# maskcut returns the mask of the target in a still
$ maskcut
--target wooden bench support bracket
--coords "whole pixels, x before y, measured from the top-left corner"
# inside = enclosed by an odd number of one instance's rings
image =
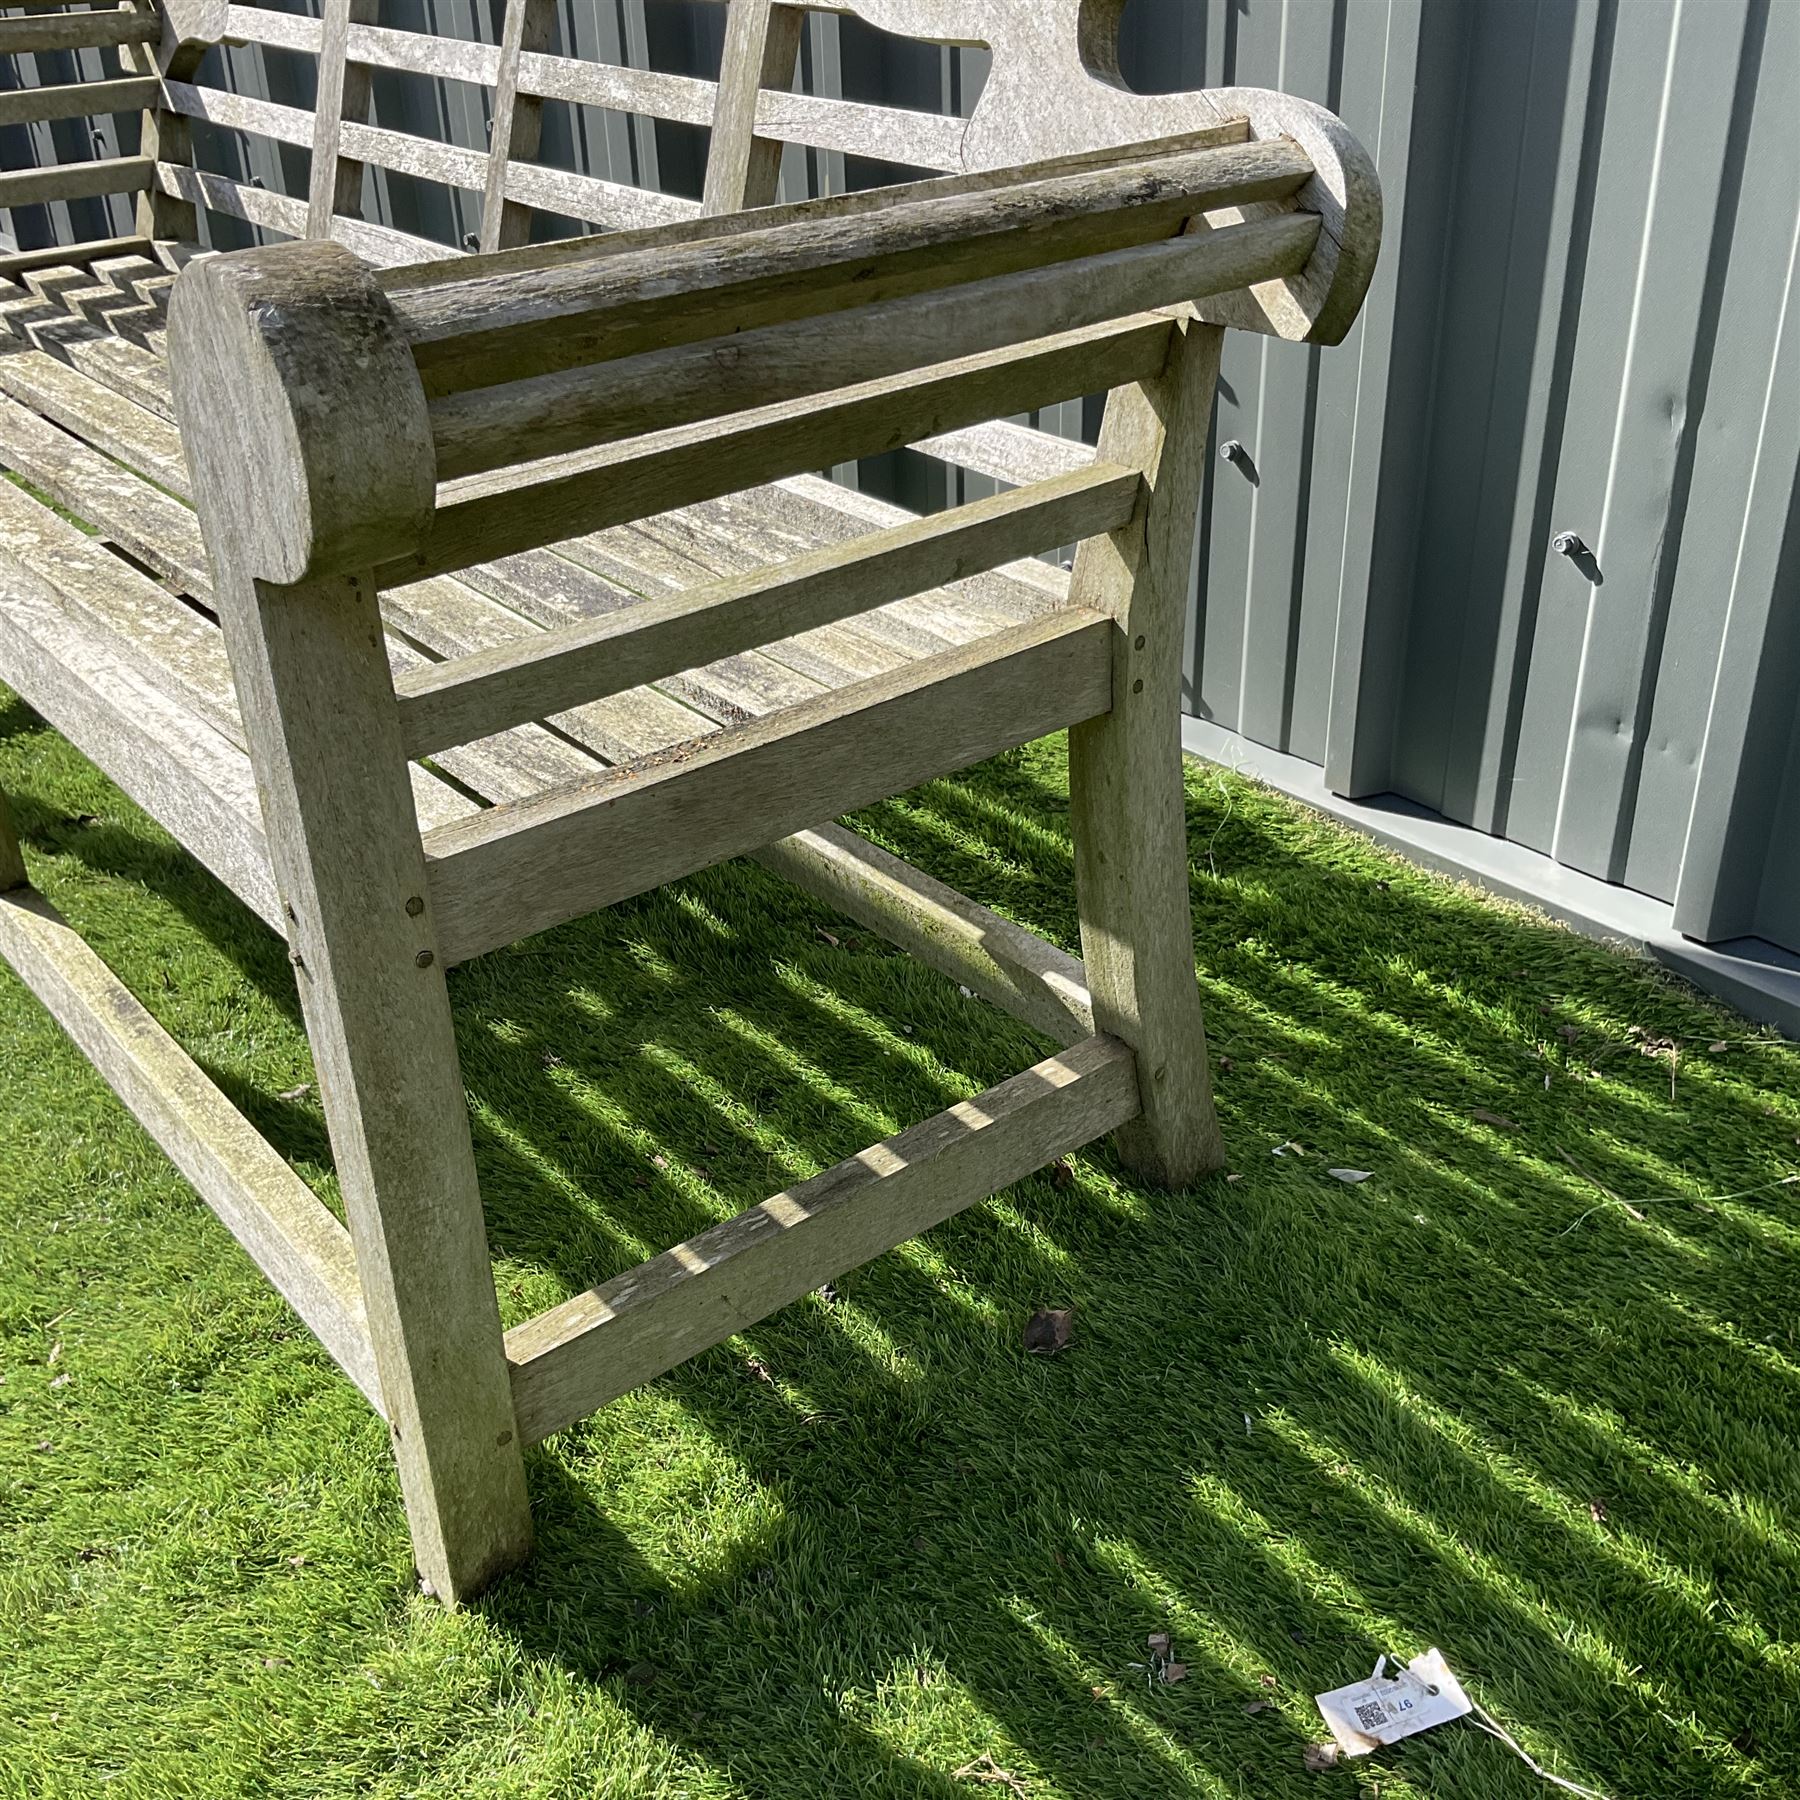
[[[524,1441],[537,1441],[753,1324],[825,1282],[905,1242],[1135,1117],[1140,1107],[1135,1058],[1118,1040],[1095,1035],[986,1091],[896,1135],[506,1334],[516,1413]]]
[[[384,1411],[349,1235],[345,1229],[47,901],[27,886],[0,893],[0,953],[38,998],[377,1410]],[[6,849],[0,843],[0,881],[6,874]],[[0,819],[0,839],[10,838]]]

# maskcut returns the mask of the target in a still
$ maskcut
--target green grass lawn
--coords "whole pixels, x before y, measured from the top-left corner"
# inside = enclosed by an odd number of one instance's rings
[[[1641,964],[1415,871],[1238,778],[1189,772],[1194,918],[1234,1177],[1176,1197],[1134,1187],[1102,1146],[881,1260],[533,1452],[537,1558],[460,1616],[417,1595],[384,1429],[15,980],[0,986],[0,1796],[531,1796],[1160,1800],[1166,1796],[1512,1800],[1553,1793],[1497,1742],[1460,1722],[1342,1771],[1307,1773],[1316,1692],[1437,1643],[1478,1699],[1550,1769],[1623,1800],[1800,1792],[1800,1186],[1800,1056]],[[735,864],[470,966],[452,980],[504,1313],[523,1316],[1042,1056],[1033,1035],[748,865]],[[0,703],[0,763],[37,881],[276,1144],[329,1194],[325,1135],[282,949],[22,706]],[[873,836],[1065,945],[1074,942],[1062,748],[1049,742],[865,815]],[[1023,1324],[1043,1304],[1076,1308],[1075,1342],[1055,1360],[1022,1354]],[[1187,1680],[1150,1686],[1140,1665],[1152,1632],[1170,1631]]]

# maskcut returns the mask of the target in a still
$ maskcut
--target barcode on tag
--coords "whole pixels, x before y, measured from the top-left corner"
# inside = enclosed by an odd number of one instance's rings
[[[1359,1756],[1470,1712],[1472,1704],[1436,1649],[1417,1658],[1395,1677],[1385,1676],[1388,1659],[1384,1656],[1373,1677],[1317,1696],[1319,1708],[1340,1749],[1349,1756]]]

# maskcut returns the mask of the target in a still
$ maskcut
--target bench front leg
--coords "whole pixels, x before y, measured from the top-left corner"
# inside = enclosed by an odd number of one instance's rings
[[[449,1001],[374,579],[367,571],[383,549],[412,542],[430,516],[435,473],[423,393],[403,335],[367,270],[337,245],[294,244],[196,263],[183,273],[171,300],[171,361],[177,406],[213,567],[215,593],[257,780],[267,833],[421,1577],[448,1604],[467,1599],[529,1552],[531,1531],[519,1442]]]
[[[1111,614],[1116,623],[1112,709],[1070,731],[1071,816],[1083,952],[1096,1030],[1120,1037],[1137,1051],[1143,1114],[1116,1134],[1117,1149],[1135,1174],[1175,1190],[1224,1165],[1225,1158],[1214,1106],[1195,963],[1179,724],[1181,660],[1193,538],[1221,354],[1222,329],[1189,321],[1174,332],[1168,364],[1156,379],[1118,389],[1108,398],[1099,458],[1145,471],[1138,516],[1110,536],[1088,540],[1078,552],[1070,601]]]

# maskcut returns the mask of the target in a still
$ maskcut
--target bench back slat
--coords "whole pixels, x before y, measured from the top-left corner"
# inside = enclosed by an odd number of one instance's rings
[[[1380,236],[1379,188],[1365,154],[1325,109],[1257,89],[1146,96],[1129,91],[1117,67],[1121,0],[728,0],[719,80],[591,60],[556,46],[554,0],[508,0],[499,44],[465,42],[376,24],[376,0],[324,0],[321,19],[238,0],[160,0],[160,17],[142,0],[138,9],[0,19],[0,49],[119,43],[142,77],[159,71],[169,88],[146,113],[144,154],[157,166],[124,184],[145,191],[136,222],[142,236],[195,236],[197,206],[285,235],[330,237],[385,265],[445,262],[449,247],[360,217],[367,169],[478,197],[481,225],[459,248],[503,252],[526,244],[544,215],[614,234],[772,205],[788,145],[962,177],[1059,156],[1178,136],[1238,121],[1253,139],[1291,138],[1314,169],[1300,194],[1249,206],[1310,212],[1324,225],[1307,269],[1210,304],[1207,320],[1312,341],[1336,341],[1356,314]],[[987,47],[992,63],[967,118],[795,92],[798,56],[809,17],[833,14],[915,42]],[[539,159],[550,103],[711,130],[701,200],[558,167]],[[491,141],[473,146],[373,122],[370,80],[378,70],[487,89]],[[188,119],[312,150],[311,189],[301,210],[229,167],[194,169]],[[311,112],[212,87],[199,73],[204,50],[219,42],[315,57],[317,105]],[[52,177],[55,184],[107,180],[106,176]]]

